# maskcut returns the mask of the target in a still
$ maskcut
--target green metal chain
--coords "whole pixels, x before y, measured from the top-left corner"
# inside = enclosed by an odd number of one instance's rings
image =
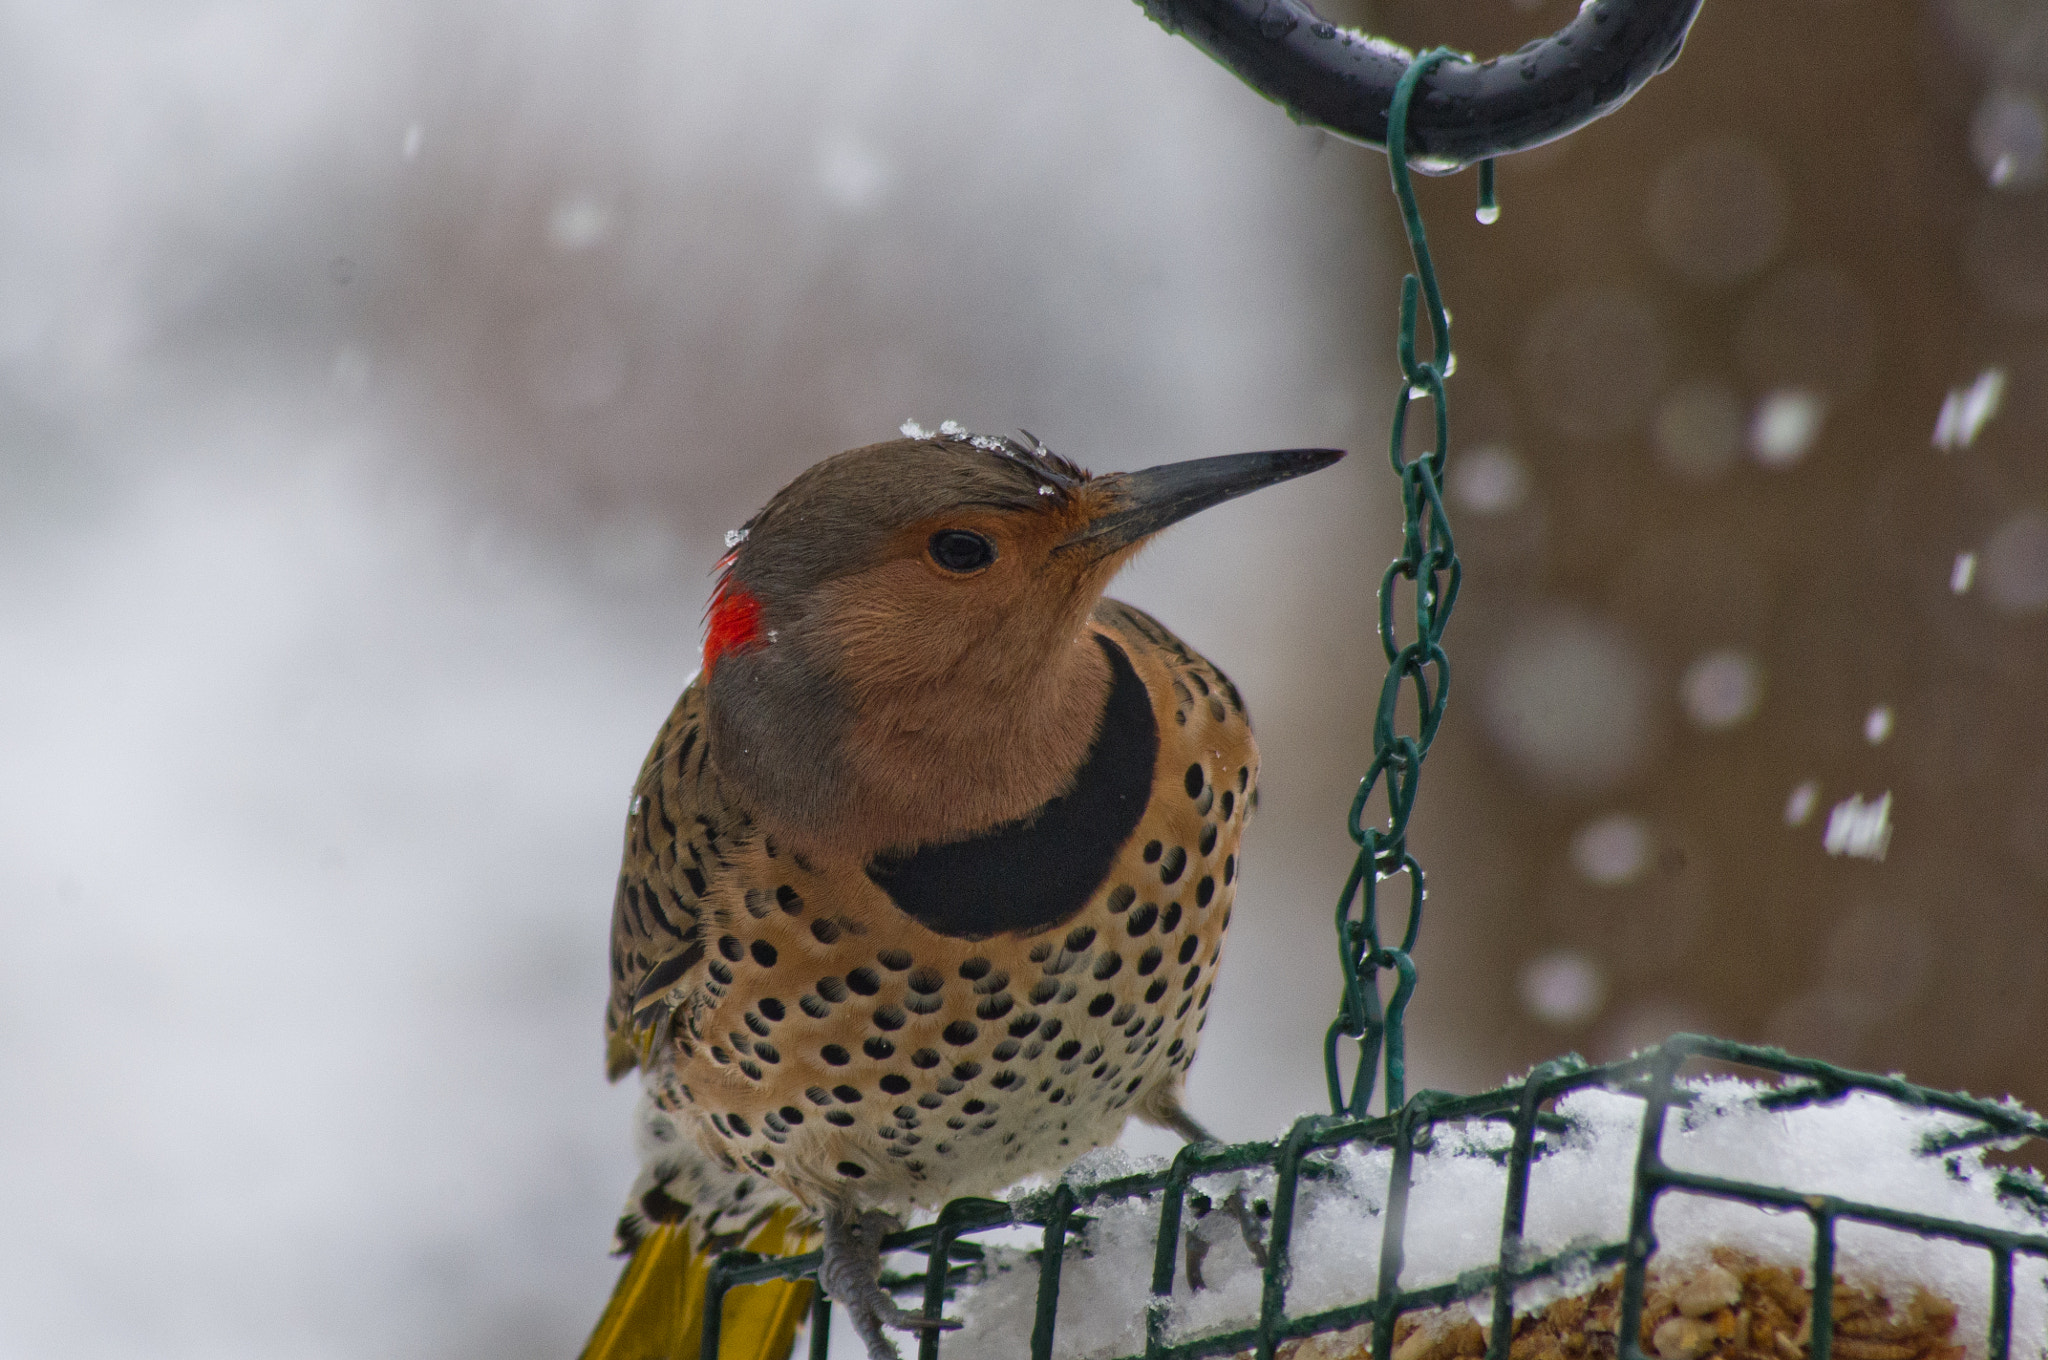
[[[1421,922],[1426,877],[1405,842],[1421,768],[1444,712],[1451,675],[1441,639],[1458,594],[1461,572],[1441,492],[1448,447],[1448,417],[1444,383],[1453,366],[1449,325],[1406,162],[1408,109],[1422,77],[1436,64],[1462,54],[1440,47],[1414,59],[1398,84],[1389,112],[1387,147],[1392,180],[1416,271],[1403,279],[1398,348],[1403,377],[1391,427],[1390,456],[1403,491],[1403,549],[1384,574],[1378,595],[1380,639],[1389,664],[1373,726],[1374,757],[1351,803],[1346,828],[1359,851],[1337,905],[1336,924],[1344,984],[1341,1006],[1325,1037],[1325,1066],[1332,1109],[1337,1115],[1365,1116],[1384,1058],[1384,1108],[1390,1113],[1406,1103],[1403,1015],[1417,983],[1412,954]],[[1408,916],[1397,947],[1382,945],[1378,916],[1379,882],[1403,873],[1409,880]],[[1432,451],[1409,460],[1404,454],[1409,404],[1424,395],[1433,403],[1435,440]],[[1404,646],[1398,641],[1395,620],[1397,583],[1405,579],[1414,592],[1415,637]],[[1414,735],[1396,733],[1396,716],[1404,685],[1412,686],[1418,718]],[[1366,802],[1384,778],[1388,812],[1385,827],[1361,825]],[[1427,304],[1433,350],[1428,360],[1417,359],[1415,337],[1419,299]],[[1479,219],[1496,220],[1491,160],[1481,164]],[[1339,1040],[1355,1039],[1360,1050],[1348,1097],[1339,1062]],[[1382,1001],[1379,975],[1394,973],[1393,995]]]

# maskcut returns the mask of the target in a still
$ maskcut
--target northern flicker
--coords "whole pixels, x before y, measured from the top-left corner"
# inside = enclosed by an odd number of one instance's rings
[[[908,1211],[998,1190],[1115,1140],[1130,1116],[1200,1137],[1178,1094],[1194,1055],[1234,897],[1240,836],[1257,799],[1258,755],[1237,689],[1150,616],[1101,594],[1112,576],[1158,530],[1223,500],[1327,466],[1341,451],[1300,449],[1215,457],[1096,477],[1042,447],[945,428],[943,434],[881,443],[828,458],[799,476],[733,536],[708,609],[703,663],[654,743],[632,797],[612,925],[608,1063],[613,1079],[640,1068],[642,1174],[620,1224],[621,1247],[637,1252],[586,1356],[638,1360],[675,1348],[695,1357],[689,1295],[709,1254],[734,1244],[781,1251],[822,1235],[824,1288],[844,1306],[875,1360],[894,1360],[884,1328],[917,1326],[879,1287],[878,1241]],[[786,1289],[745,1322],[763,1353],[787,1348],[803,1299]],[[671,1314],[655,1328],[634,1321],[634,1308]]]

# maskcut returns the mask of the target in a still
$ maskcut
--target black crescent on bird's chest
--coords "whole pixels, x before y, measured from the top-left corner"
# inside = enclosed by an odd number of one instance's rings
[[[1096,739],[1071,788],[1025,817],[964,840],[923,847],[906,856],[879,856],[868,865],[867,875],[907,914],[938,934],[969,939],[1049,928],[1080,911],[1105,881],[1118,853],[1140,823],[1151,795],[1160,738],[1149,695],[1122,648],[1098,633],[1113,678]]]

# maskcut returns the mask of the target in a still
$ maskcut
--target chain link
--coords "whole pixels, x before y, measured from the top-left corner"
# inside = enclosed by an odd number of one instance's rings
[[[1390,1113],[1406,1103],[1403,1016],[1417,981],[1412,957],[1426,894],[1425,875],[1405,843],[1421,767],[1443,715],[1450,684],[1449,663],[1440,641],[1457,597],[1462,574],[1441,492],[1448,447],[1448,416],[1444,382],[1454,367],[1449,325],[1407,166],[1406,131],[1410,103],[1423,76],[1436,64],[1461,54],[1442,47],[1415,58],[1399,82],[1389,113],[1387,148],[1391,176],[1416,271],[1403,277],[1397,349],[1403,377],[1391,428],[1390,461],[1401,482],[1404,514],[1403,549],[1381,578],[1378,630],[1389,668],[1380,692],[1373,728],[1374,757],[1351,803],[1346,829],[1359,851],[1336,908],[1336,925],[1344,985],[1340,1008],[1325,1037],[1325,1065],[1332,1110],[1338,1115],[1365,1115],[1384,1059],[1384,1108]],[[1405,873],[1409,886],[1407,919],[1397,946],[1383,945],[1378,918],[1380,882]],[[1434,445],[1411,460],[1404,455],[1410,403],[1427,396],[1434,414]],[[1403,646],[1396,632],[1397,595],[1404,580],[1414,596],[1414,638]],[[1362,825],[1366,803],[1383,780],[1388,813],[1384,827]],[[1418,721],[1413,735],[1397,732],[1397,715],[1404,685],[1413,693]],[[1360,1049],[1347,1098],[1339,1060],[1340,1039],[1353,1038]],[[1481,221],[1496,218],[1491,161],[1481,165]],[[1426,305],[1432,342],[1429,360],[1418,359],[1415,344],[1419,304]],[[1382,1000],[1380,974],[1393,973],[1393,993]]]

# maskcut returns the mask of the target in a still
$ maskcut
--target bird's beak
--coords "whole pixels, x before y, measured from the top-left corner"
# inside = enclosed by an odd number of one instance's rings
[[[1111,473],[1092,479],[1087,490],[1102,497],[1100,511],[1083,527],[1059,544],[1055,552],[1079,551],[1096,558],[1132,544],[1180,520],[1229,499],[1326,467],[1344,457],[1343,450],[1310,448],[1253,452],[1171,463],[1129,473]]]

